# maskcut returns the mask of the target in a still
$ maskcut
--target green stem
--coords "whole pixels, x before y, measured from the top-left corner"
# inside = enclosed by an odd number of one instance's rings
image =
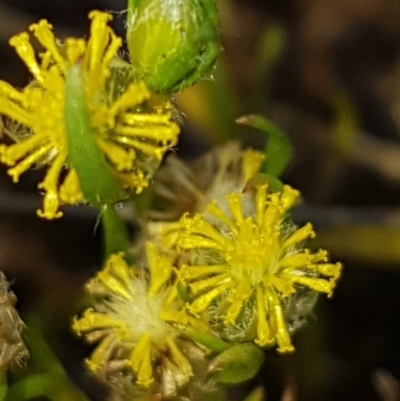
[[[7,372],[5,371],[0,371],[0,401],[4,401],[6,398],[7,393],[8,389],[7,374]]]
[[[129,234],[125,223],[118,214],[115,209],[112,205],[107,205],[102,208],[101,216],[101,220],[103,231],[103,241],[104,257],[105,261],[110,255],[117,253],[122,252],[126,253],[129,245]]]
[[[45,373],[40,374],[31,375],[20,380],[8,390],[7,401],[22,401],[44,397],[52,401],[67,401],[71,400],[78,401],[89,401],[85,395],[76,388],[72,386],[68,379],[57,374]]]
[[[45,397],[51,401],[90,401],[75,385],[68,376],[64,368],[57,357],[44,339],[41,331],[43,323],[38,315],[31,315],[24,320],[29,328],[26,334],[25,339],[30,355],[31,360],[37,364],[42,373],[32,374],[18,381],[8,389],[6,401],[22,401],[40,397]],[[0,401],[4,400],[0,396]]]

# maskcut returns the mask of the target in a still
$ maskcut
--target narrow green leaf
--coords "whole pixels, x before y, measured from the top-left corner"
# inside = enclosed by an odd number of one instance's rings
[[[69,150],[69,162],[71,167],[75,169],[79,178],[81,189],[86,199],[91,205],[100,206],[111,204],[126,198],[127,196],[113,176],[104,155],[97,146],[90,122],[90,118],[85,96],[84,81],[81,63],[79,62],[71,67],[66,78],[66,90],[65,113],[66,130]]]
[[[266,158],[262,168],[262,172],[273,177],[278,177],[282,174],[292,158],[293,152],[292,146],[289,140],[285,134],[277,128],[274,124],[264,117],[259,115],[248,115],[240,118],[236,120],[237,123],[247,125],[267,133],[267,143],[265,149],[265,154]]]
[[[240,344],[234,344],[222,352],[215,358],[211,362],[209,366],[209,372],[217,383],[226,385],[233,384],[237,384],[253,378],[259,370],[264,360],[264,353],[261,348],[252,343],[242,343]]]

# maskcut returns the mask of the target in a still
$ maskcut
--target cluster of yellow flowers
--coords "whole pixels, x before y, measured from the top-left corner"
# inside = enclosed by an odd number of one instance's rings
[[[203,338],[228,345],[239,342],[250,342],[262,348],[276,346],[279,353],[294,351],[290,337],[313,305],[303,301],[311,293],[324,293],[331,296],[342,266],[330,263],[324,250],[313,252],[305,247],[304,242],[315,235],[310,223],[298,228],[291,219],[290,212],[299,196],[299,192],[286,185],[280,192],[273,192],[261,172],[263,154],[253,150],[242,150],[234,143],[213,151],[189,167],[172,156],[154,176],[154,204],[135,255],[114,254],[106,262],[104,267],[87,285],[87,291],[95,298],[94,305],[73,321],[73,331],[97,345],[87,362],[88,369],[120,386],[122,382],[133,399],[153,395],[158,399],[193,392],[193,378],[210,350]],[[8,171],[15,181],[32,166],[49,165],[46,175],[38,187],[44,191],[43,208],[38,211],[39,216],[49,219],[61,217],[60,205],[85,201],[85,183],[72,160],[76,144],[72,138],[69,102],[77,102],[68,98],[70,73],[77,65],[82,73],[85,111],[75,118],[88,118],[90,131],[76,133],[83,136],[79,145],[84,148],[86,137],[90,138],[112,176],[121,188],[141,192],[148,184],[166,151],[176,144],[179,128],[173,117],[172,106],[167,97],[151,92],[144,82],[136,80],[128,63],[119,58],[117,54],[122,42],[109,27],[110,14],[94,10],[88,15],[92,22],[89,40],[69,38],[63,42],[56,41],[50,24],[43,20],[29,27],[45,51],[36,55],[27,33],[18,34],[9,41],[33,75],[33,81],[20,91],[0,80],[0,113],[7,117],[6,132],[12,143],[0,145],[0,161],[11,167]],[[99,170],[94,178],[101,180],[103,172]]]
[[[150,388],[167,396],[189,382],[192,374],[190,355],[185,355],[181,343],[188,340],[188,332],[208,333],[227,343],[249,341],[263,347],[277,346],[279,352],[294,351],[290,335],[299,326],[295,320],[303,318],[313,306],[303,307],[301,300],[308,292],[325,293],[330,297],[341,270],[341,264],[328,263],[326,251],[312,252],[304,247],[305,240],[315,235],[310,224],[299,228],[291,221],[290,210],[299,196],[299,192],[286,185],[281,192],[271,193],[267,184],[245,185],[257,174],[262,156],[252,151],[228,152],[223,148],[217,153],[221,156],[218,168],[203,195],[214,199],[204,206],[201,198],[175,221],[153,221],[148,224],[145,258],[137,256],[135,266],[129,268],[122,255],[114,255],[108,261],[105,267],[87,286],[89,293],[103,296],[96,305],[74,321],[74,330],[92,342],[101,341],[88,362],[90,369],[107,374],[114,373],[130,375],[133,384]],[[155,179],[155,187],[161,189],[163,184],[156,180],[169,178],[169,184],[184,187],[192,194],[197,179],[186,165],[187,175],[164,175],[162,169],[171,172],[171,164],[161,168]],[[166,377],[175,379],[165,387]],[[179,177],[175,183],[171,184],[171,177]],[[224,194],[222,188],[228,188],[229,192]],[[191,174],[193,179],[192,183],[187,179]],[[180,162],[172,164],[181,167]],[[296,298],[296,306],[291,305]]]

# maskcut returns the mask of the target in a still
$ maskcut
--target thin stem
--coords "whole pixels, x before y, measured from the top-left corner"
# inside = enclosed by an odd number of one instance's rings
[[[103,230],[103,240],[104,258],[107,259],[111,255],[115,253],[122,252],[126,252],[128,248],[129,244],[129,234],[125,223],[112,205],[105,205],[102,209],[101,217],[101,221]]]

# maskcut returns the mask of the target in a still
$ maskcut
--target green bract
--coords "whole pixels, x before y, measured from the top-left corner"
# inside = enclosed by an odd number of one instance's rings
[[[132,64],[139,80],[144,80],[151,90],[158,92],[171,93],[187,88],[195,83],[205,74],[210,71],[214,64],[220,49],[218,30],[218,15],[214,0],[128,0],[127,40]]]
[[[228,385],[241,383],[254,377],[259,370],[264,360],[264,353],[261,348],[252,343],[237,343],[224,350],[215,358],[211,362],[209,366],[208,373],[212,375],[215,381],[220,384],[224,384]]]
[[[70,164],[76,171],[79,178],[80,186],[86,200],[93,206],[102,206],[114,203],[126,198],[126,194],[119,184],[114,178],[103,154],[99,149],[96,143],[91,127],[89,113],[85,97],[82,68],[81,63],[76,63],[70,70],[66,78],[65,124],[65,128],[67,136],[69,149],[69,160]]]

